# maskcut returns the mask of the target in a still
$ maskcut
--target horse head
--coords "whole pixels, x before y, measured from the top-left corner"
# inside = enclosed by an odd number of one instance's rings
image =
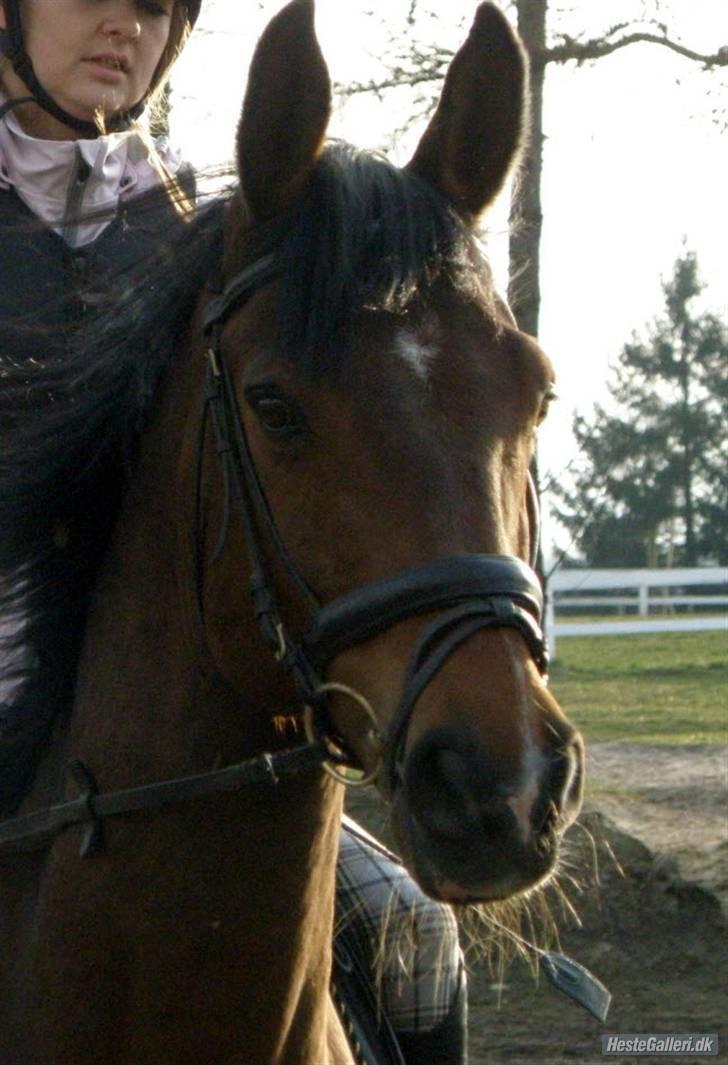
[[[527,68],[521,46],[505,19],[490,2],[479,7],[468,39],[451,64],[437,108],[410,163],[400,170],[380,158],[325,141],[331,103],[329,75],[315,37],[313,0],[294,0],[269,24],[253,61],[236,143],[241,191],[230,203],[226,220],[223,276],[206,319],[228,371],[252,472],[240,491],[249,509],[247,538],[254,537],[281,610],[269,638],[287,656],[286,634],[297,633],[298,671],[314,677],[309,727],[328,730],[330,746],[349,753],[390,800],[398,847],[422,887],[433,896],[454,902],[503,898],[542,882],[554,867],[559,836],[575,817],[582,799],[582,743],[547,688],[539,619],[541,590],[532,569],[538,518],[529,474],[536,432],[554,387],[552,366],[533,339],[522,334],[496,292],[477,243],[476,222],[500,191],[523,146]],[[252,624],[240,590],[242,537],[230,534],[225,550],[205,574],[203,595],[208,640],[222,671],[240,690],[255,691],[261,657],[239,654],[240,626]],[[222,502],[210,530],[226,521]]]

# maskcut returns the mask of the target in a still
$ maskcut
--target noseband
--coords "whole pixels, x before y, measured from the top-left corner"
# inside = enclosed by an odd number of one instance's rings
[[[401,783],[403,754],[410,718],[420,694],[451,655],[468,637],[485,628],[513,628],[521,634],[540,673],[547,671],[547,651],[540,623],[544,603],[540,583],[531,565],[508,555],[464,554],[438,558],[361,587],[322,605],[291,557],[277,527],[258,475],[228,365],[222,350],[222,331],[227,318],[260,287],[277,277],[273,255],[263,257],[237,274],[206,308],[202,325],[211,342],[207,354],[206,409],[211,415],[228,495],[233,489],[246,538],[251,570],[251,590],[258,623],[273,653],[293,677],[302,702],[315,710],[313,718],[318,737],[325,737],[330,727],[325,710],[331,685],[321,684],[327,669],[338,654],[384,632],[399,622],[417,615],[438,612],[426,627],[410,655],[399,705],[385,737],[375,736],[382,744],[384,789],[390,793]],[[275,554],[292,580],[311,614],[309,625],[295,638],[287,630],[280,613],[262,547],[265,541],[274,546]],[[534,483],[529,477],[529,509],[533,528],[532,565],[536,559],[538,505]],[[324,766],[337,778],[350,782],[335,765]],[[337,738],[332,749],[340,751],[344,748]],[[203,564],[198,560],[199,582]]]

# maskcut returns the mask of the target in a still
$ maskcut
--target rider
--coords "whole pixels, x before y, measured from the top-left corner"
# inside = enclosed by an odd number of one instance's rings
[[[0,348],[4,357],[22,362],[40,342],[44,359],[72,336],[95,292],[108,294],[111,275],[143,259],[164,236],[170,212],[186,208],[191,182],[167,142],[150,138],[145,118],[200,12],[200,0],[0,0]],[[383,1010],[398,1036],[405,1061],[462,1065],[465,1059],[465,978],[455,923],[449,910],[424,898],[394,857],[349,822],[342,831],[337,878],[337,956],[343,994],[352,971],[362,968],[370,983],[382,942],[408,924],[410,951],[384,947],[385,962],[378,985]],[[29,784],[38,749],[51,725],[49,708],[64,698],[52,692],[55,655],[78,655],[86,589],[69,589],[69,615],[62,628],[76,636],[38,631],[0,665],[0,814],[11,813]],[[152,211],[138,195],[155,188],[161,193]],[[13,622],[6,621],[0,642],[12,643]],[[68,544],[49,545],[50,566],[57,547],[68,551]]]

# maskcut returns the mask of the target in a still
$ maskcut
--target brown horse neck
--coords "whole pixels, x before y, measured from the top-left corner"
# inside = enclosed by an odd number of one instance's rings
[[[294,780],[145,813],[110,818],[104,823],[105,851],[88,861],[79,857],[80,831],[71,828],[58,837],[42,876],[44,905],[25,964],[38,1042],[37,1061],[110,1065],[132,1060],[141,1065],[166,1065],[207,1060],[254,1065],[265,1062],[293,1065],[348,1061],[342,1051],[332,1058],[326,1041],[333,1036],[329,998],[335,867],[341,799],[340,790],[317,771]],[[125,505],[95,593],[79,675],[75,710],[68,737],[68,756],[81,758],[93,772],[101,791],[130,787],[237,762],[274,741],[270,714],[257,695],[236,689],[216,668],[204,640],[194,602],[188,499],[180,500],[169,487],[177,455],[164,453],[157,441],[173,438],[169,420],[185,416],[179,398],[163,404],[149,438],[154,461],[143,464]],[[260,685],[275,664],[250,633],[250,675]],[[240,569],[240,611],[247,609],[244,568]],[[178,541],[181,528],[188,539],[182,551]]]

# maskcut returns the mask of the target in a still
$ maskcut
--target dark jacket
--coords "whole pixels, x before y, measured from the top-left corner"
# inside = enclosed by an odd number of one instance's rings
[[[109,294],[111,275],[120,286],[128,272],[150,255],[169,228],[171,205],[164,192],[142,198],[142,209],[136,209],[133,199],[121,207],[117,216],[94,242],[79,248],[71,248],[58,233],[40,223],[12,189],[0,189],[0,354],[20,360],[36,355],[50,355],[68,340],[70,333],[79,325],[84,309],[102,294]]]
[[[36,599],[32,607],[20,607],[30,624],[20,630],[17,620],[7,619],[9,601],[2,588],[22,587],[17,574],[0,572],[0,815],[13,811],[31,784],[37,759],[55,717],[71,703],[89,593],[116,514],[123,486],[123,469],[120,456],[112,454],[81,496],[73,497],[64,513],[42,514],[31,530],[4,522],[21,545],[33,541]],[[77,249],[72,249],[58,233],[41,224],[12,189],[0,189],[0,389],[3,385],[2,363],[17,366],[22,376],[31,359],[47,362],[63,356],[78,329],[83,327],[84,315],[101,297],[114,299],[114,286],[122,291],[171,234],[174,209],[161,187],[156,193],[130,200],[94,242]],[[8,647],[13,631],[23,633],[20,646]],[[7,683],[18,672],[20,684]],[[33,418],[32,403],[27,416]]]

